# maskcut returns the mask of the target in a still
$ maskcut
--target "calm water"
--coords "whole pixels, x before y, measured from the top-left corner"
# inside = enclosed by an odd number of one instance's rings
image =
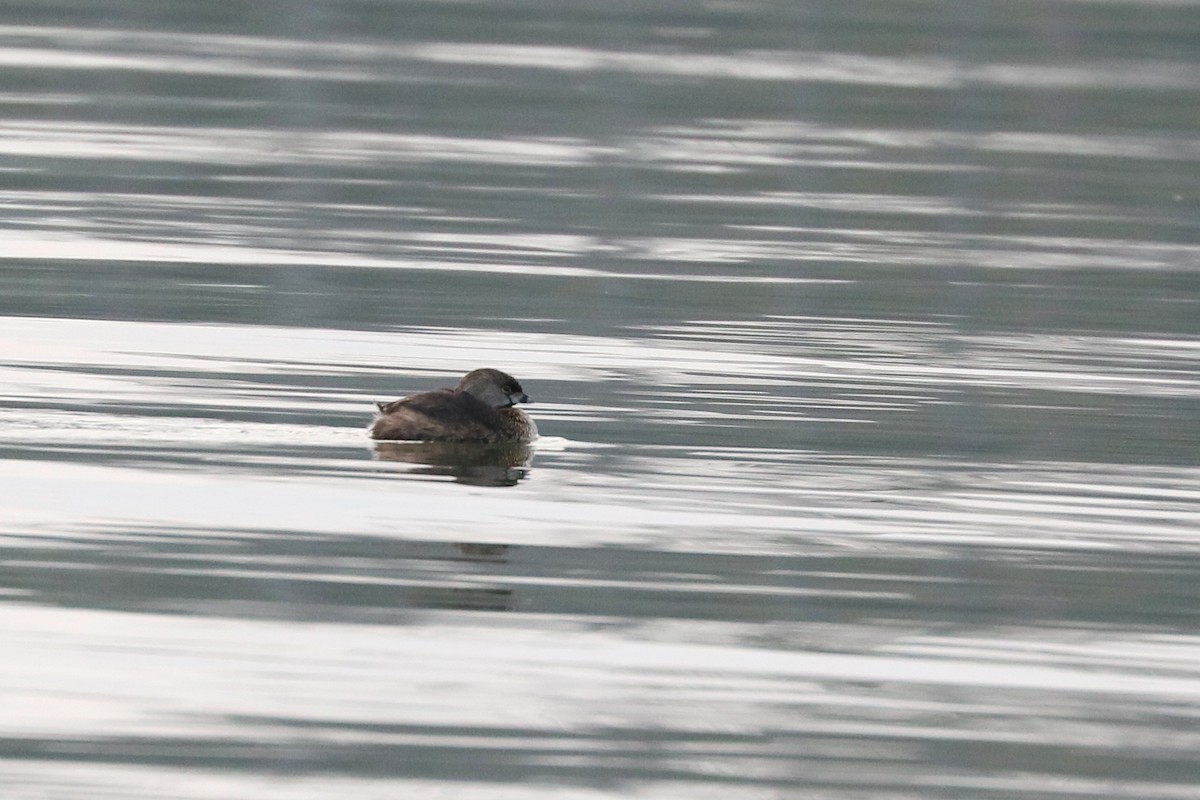
[[[767,2],[614,4],[416,1],[167,4],[6,2],[0,34],[0,606],[0,798],[293,799],[343,797],[913,800],[928,798],[1198,798],[1200,784],[1200,16],[1193,2]],[[364,433],[374,401],[445,385],[485,364],[519,376],[544,437],[530,453],[401,446],[374,448]]]

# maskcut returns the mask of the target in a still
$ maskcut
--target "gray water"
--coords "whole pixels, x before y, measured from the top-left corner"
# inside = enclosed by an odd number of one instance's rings
[[[4,2],[0,50],[0,798],[300,799],[333,797],[819,799],[1200,797],[1200,16],[1193,2],[507,2],[37,2]],[[375,401],[446,385],[477,366],[501,367],[522,379],[543,439],[516,457],[421,446],[373,446],[364,433]]]

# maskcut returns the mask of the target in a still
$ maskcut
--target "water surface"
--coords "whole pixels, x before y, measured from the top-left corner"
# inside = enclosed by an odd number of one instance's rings
[[[194,799],[434,796],[460,798],[1193,798],[1200,780],[1200,462],[1199,34],[1189,2],[576,5],[548,2],[207,4],[190,9],[106,2],[14,4],[0,29],[0,199],[0,631],[7,646],[0,672],[0,795]],[[493,455],[371,443],[364,433],[374,401],[441,386],[485,364],[519,376],[544,439],[530,452]]]

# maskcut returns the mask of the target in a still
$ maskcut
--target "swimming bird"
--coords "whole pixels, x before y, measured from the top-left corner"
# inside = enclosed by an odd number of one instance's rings
[[[441,389],[417,393],[392,402],[376,403],[379,411],[370,428],[372,439],[453,442],[529,442],[538,437],[537,425],[515,404],[532,402],[516,379],[498,369],[482,368],[467,373],[453,389]]]

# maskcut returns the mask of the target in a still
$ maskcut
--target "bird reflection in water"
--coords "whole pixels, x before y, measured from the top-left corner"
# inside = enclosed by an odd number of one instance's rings
[[[382,461],[401,462],[416,465],[410,474],[448,476],[459,483],[478,486],[514,486],[527,477],[533,460],[533,448],[529,443],[513,442],[483,443],[473,442],[429,442],[383,441],[375,444],[375,458]]]
[[[468,560],[507,563],[510,545],[502,544],[476,543],[464,542],[455,544],[455,548]]]

